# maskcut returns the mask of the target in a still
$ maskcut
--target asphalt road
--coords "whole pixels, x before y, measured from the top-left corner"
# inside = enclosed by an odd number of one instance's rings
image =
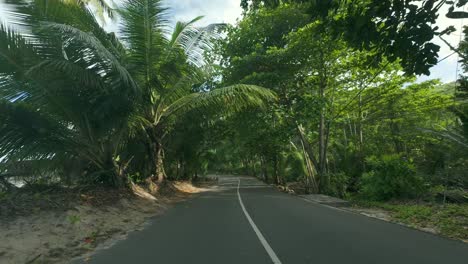
[[[204,193],[193,199],[176,205],[161,216],[156,217],[145,230],[132,233],[126,240],[119,242],[109,249],[99,251],[87,262],[79,261],[75,263],[118,264],[122,263],[135,264],[144,263],[161,264],[229,264],[261,264],[265,263],[302,264],[332,264],[339,263],[376,264],[435,264],[468,263],[468,245],[401,226],[308,202],[287,194],[282,193],[252,178],[225,177],[220,180],[220,190]]]

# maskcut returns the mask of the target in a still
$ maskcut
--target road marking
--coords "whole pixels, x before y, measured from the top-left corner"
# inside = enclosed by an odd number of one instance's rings
[[[240,179],[238,179],[237,193],[238,195],[239,202],[244,213],[248,221],[256,234],[258,238],[270,257],[274,264],[282,264],[278,257],[273,250],[260,231],[252,219],[245,207],[242,200],[240,193]]]
[[[324,207],[338,211],[348,213],[353,213],[355,212],[344,209],[336,207],[330,206],[331,205],[322,204],[318,202],[310,200],[306,198],[302,197],[299,196],[300,199],[306,202],[314,204],[320,206]]]

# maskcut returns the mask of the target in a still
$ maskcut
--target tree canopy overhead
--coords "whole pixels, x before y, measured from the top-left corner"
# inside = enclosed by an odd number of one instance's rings
[[[208,173],[236,173],[249,174],[280,185],[296,184],[306,192],[320,192],[337,196],[358,195],[377,200],[420,197],[433,189],[466,188],[467,148],[466,77],[462,75],[457,83],[443,84],[437,80],[415,83],[415,75],[427,73],[438,61],[439,47],[433,43],[435,37],[450,33],[453,29],[438,28],[435,22],[443,5],[450,5],[449,16],[454,16],[467,1],[372,1],[368,0],[328,1],[242,1],[244,16],[234,25],[214,24],[204,27],[196,26],[203,16],[171,24],[166,7],[161,0],[125,0],[119,8],[104,5],[105,1],[26,0],[9,2],[13,8],[11,23],[21,25],[17,31],[10,23],[0,27],[0,175],[22,175],[28,179],[71,184],[98,184],[122,186],[138,183],[152,187],[166,183],[168,179],[195,179]],[[100,20],[100,11],[112,13],[120,24],[118,34],[106,32]],[[459,45],[452,45],[466,71],[466,40]]]
[[[422,74],[429,75],[429,69],[438,63],[440,46],[433,42],[435,37],[453,32],[454,28],[442,28],[437,25],[436,20],[441,15],[440,10],[445,5],[450,6],[448,17],[462,16],[462,11],[454,12],[464,7],[467,1],[427,0],[423,1],[417,0],[408,1],[404,0],[386,0],[382,1],[362,0],[329,0],[325,1],[303,0],[272,1],[242,0],[241,5],[247,13],[254,12],[260,8],[276,8],[283,3],[298,4],[314,19],[322,19],[328,26],[334,30],[333,34],[335,37],[342,36],[347,40],[350,45],[359,49],[373,50],[377,51],[379,56],[383,56],[392,61],[401,60],[401,64],[406,74]]]
[[[129,174],[137,173],[146,179],[164,181],[164,137],[170,137],[174,125],[187,114],[193,111],[227,114],[241,110],[246,107],[261,106],[266,100],[274,100],[274,94],[266,89],[250,85],[232,85],[228,87],[213,89],[207,83],[209,73],[203,65],[200,53],[207,51],[216,26],[197,28],[192,25],[202,17],[186,22],[177,22],[172,34],[165,34],[169,28],[166,9],[159,0],[126,1],[118,12],[121,17],[122,29],[118,38],[114,33],[106,33],[84,1],[36,0],[13,2],[13,23],[21,24],[27,34],[13,30],[8,26],[0,26],[0,108],[0,154],[9,163],[23,162],[27,160],[41,161],[49,169],[58,173],[68,174],[66,163],[82,164],[76,169],[82,180],[120,186],[128,184]]]

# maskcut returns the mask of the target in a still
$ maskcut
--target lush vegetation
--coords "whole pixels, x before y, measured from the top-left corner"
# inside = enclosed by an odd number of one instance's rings
[[[467,1],[367,1],[241,1],[244,11],[242,19],[235,25],[216,24],[201,28],[194,26],[202,17],[172,25],[168,23],[167,10],[159,0],[126,0],[118,10],[110,8],[105,1],[57,0],[8,1],[15,11],[10,23],[0,27],[0,158],[0,186],[14,188],[7,178],[20,177],[30,183],[97,184],[126,187],[131,183],[162,184],[168,179],[192,179],[209,172],[250,174],[277,184],[299,183],[304,192],[320,192],[342,197],[353,195],[369,200],[426,199],[431,194],[443,196],[444,201],[464,201],[468,184],[468,79],[462,74],[457,82],[443,84],[436,80],[415,83],[417,74],[429,74],[429,69],[438,63],[439,46],[433,41],[453,32],[454,28],[438,28],[436,22],[437,16],[462,17],[467,14],[459,10]],[[468,37],[459,46],[449,45],[461,60],[464,70],[468,70]],[[101,20],[106,16],[117,17],[120,32],[110,33],[103,29]],[[449,14],[439,13],[443,5],[449,5]]]
[[[126,1],[117,12],[120,16],[121,25],[119,35],[104,31],[85,1],[36,0],[32,1],[15,1],[9,5],[14,8],[11,25],[2,25],[0,31],[0,157],[3,157],[2,168],[5,175],[27,177],[27,181],[60,182],[71,184],[102,184],[116,186],[126,186],[131,181],[164,182],[166,178],[164,161],[165,151],[171,141],[178,136],[177,128],[189,116],[203,116],[203,120],[222,118],[248,107],[258,107],[276,98],[270,90],[251,85],[237,84],[222,88],[210,85],[210,67],[203,59],[202,53],[209,50],[212,38],[216,37],[220,24],[198,29],[192,25],[202,17],[186,22],[179,22],[173,27],[168,26],[167,11],[158,0],[150,1]],[[22,26],[18,31],[13,29],[14,24]],[[13,188],[7,181],[3,180],[4,185]]]
[[[413,1],[395,1],[402,5],[390,5],[390,1],[352,1],[355,5],[342,1],[290,1],[244,1],[245,15],[237,25],[228,28],[226,39],[218,41],[212,60],[221,62],[218,71],[223,78],[217,85],[229,85],[237,83],[254,84],[271,89],[278,95],[278,101],[263,112],[252,111],[238,115],[216,126],[230,136],[222,144],[210,150],[218,155],[216,163],[210,162],[209,169],[251,174],[277,184],[301,182],[305,192],[320,192],[342,197],[358,195],[365,199],[378,200],[403,199],[425,199],[434,188],[439,190],[438,195],[447,197],[452,192],[461,191],[451,200],[466,201],[468,153],[466,127],[466,78],[462,76],[457,82],[443,84],[436,80],[417,82],[414,74],[424,73],[438,61],[437,54],[439,47],[432,41],[436,36],[442,38],[455,29],[438,29],[435,20],[443,3],[435,1],[426,1],[426,5],[419,6]],[[457,47],[452,47],[462,60],[467,56],[465,40]],[[402,15],[391,19],[387,7]],[[450,12],[463,5],[459,2],[451,4]],[[406,23],[407,28],[401,27],[401,23]],[[375,22],[377,16],[382,22]]]
[[[353,201],[356,206],[368,208],[382,209],[388,212],[392,220],[402,223],[409,226],[422,229],[427,231],[440,233],[448,237],[459,239],[466,241],[468,240],[468,231],[466,228],[466,220],[468,217],[468,204],[453,204],[443,205],[431,203],[423,204],[399,203],[387,203],[371,201],[361,200],[358,199]]]

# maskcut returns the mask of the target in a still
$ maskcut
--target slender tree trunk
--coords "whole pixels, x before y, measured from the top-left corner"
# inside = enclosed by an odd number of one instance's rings
[[[348,147],[348,141],[346,131],[346,130],[343,126],[343,130],[344,140],[345,144],[344,144],[347,149]]]
[[[255,176],[257,176],[256,173],[255,163],[253,158],[250,158],[249,161],[248,161],[251,172],[251,176],[257,177]]]
[[[103,152],[104,159],[101,165],[102,169],[105,173],[105,177],[110,180],[110,184],[114,187],[122,188],[128,186],[128,180],[125,172],[128,165],[130,161],[126,163],[122,161],[118,161],[114,159],[112,148],[110,143],[105,144],[101,144],[101,148]]]
[[[324,118],[321,114],[320,120],[319,133],[319,174],[321,178],[324,175],[325,171],[325,125]]]
[[[273,166],[274,180],[276,185],[280,185],[281,183],[279,172],[278,163],[278,154],[275,153],[273,159]]]
[[[327,183],[323,180],[325,180],[326,172],[326,150],[327,138],[326,133],[327,135],[326,120],[326,107],[324,102],[325,100],[325,85],[321,85],[320,90],[320,97],[323,105],[322,106],[320,111],[319,130],[319,156],[318,163],[319,161],[318,167],[319,171],[318,172],[319,176],[320,186],[322,186]]]
[[[156,142],[158,143],[155,143],[155,151],[154,149],[155,154],[156,154],[154,158],[155,160],[156,171],[155,172],[155,179],[156,177],[158,183],[163,183],[166,179],[166,174],[164,168],[164,154],[162,145],[160,142]]]
[[[365,164],[364,158],[365,160],[364,147],[363,128],[363,121],[362,102],[362,96],[360,93],[359,97],[358,118],[358,137],[359,154],[358,156],[361,167],[362,172],[366,171]]]
[[[328,173],[329,169],[328,168],[328,154],[327,156],[328,151],[329,135],[330,131],[331,121],[330,121],[328,122],[327,122],[324,133],[325,142],[324,143],[323,156],[322,167],[323,165],[322,173],[323,173],[321,177],[322,177],[321,182],[323,179],[323,186],[327,187],[328,186],[330,181]]]
[[[319,163],[315,157],[314,151],[311,145],[308,141],[305,135],[304,128],[301,126],[303,125],[297,125],[297,129],[301,140],[302,145],[303,143],[304,148],[308,155],[316,170],[318,170],[319,164]]]
[[[177,162],[176,173],[177,180],[178,179],[180,178],[181,162],[178,158]]]
[[[166,179],[166,174],[164,168],[164,150],[162,144],[162,135],[161,130],[158,126],[154,126],[146,129],[149,140],[150,147],[149,150],[149,158],[152,162],[151,163],[151,171],[152,175],[151,180],[159,183],[163,183]]]
[[[363,137],[363,133],[362,122],[363,118],[362,107],[362,97],[363,96],[359,95],[358,116],[358,123],[357,128],[358,126],[359,145],[359,149],[362,153]]]
[[[305,136],[304,128],[298,124],[297,129],[299,133],[305,160],[308,173],[308,179],[306,184],[308,189],[307,192],[318,193],[319,191],[319,178],[318,180],[319,163],[315,156],[314,151],[311,145]]]
[[[261,164],[264,180],[267,184],[269,182],[268,173],[267,165],[264,157],[261,157]]]
[[[308,176],[307,178],[306,176],[306,189],[307,187],[306,193],[317,193],[318,191],[318,186],[317,181],[316,179],[313,165],[308,153],[306,150],[305,146],[304,141],[301,140],[302,145],[303,155],[305,160]]]

